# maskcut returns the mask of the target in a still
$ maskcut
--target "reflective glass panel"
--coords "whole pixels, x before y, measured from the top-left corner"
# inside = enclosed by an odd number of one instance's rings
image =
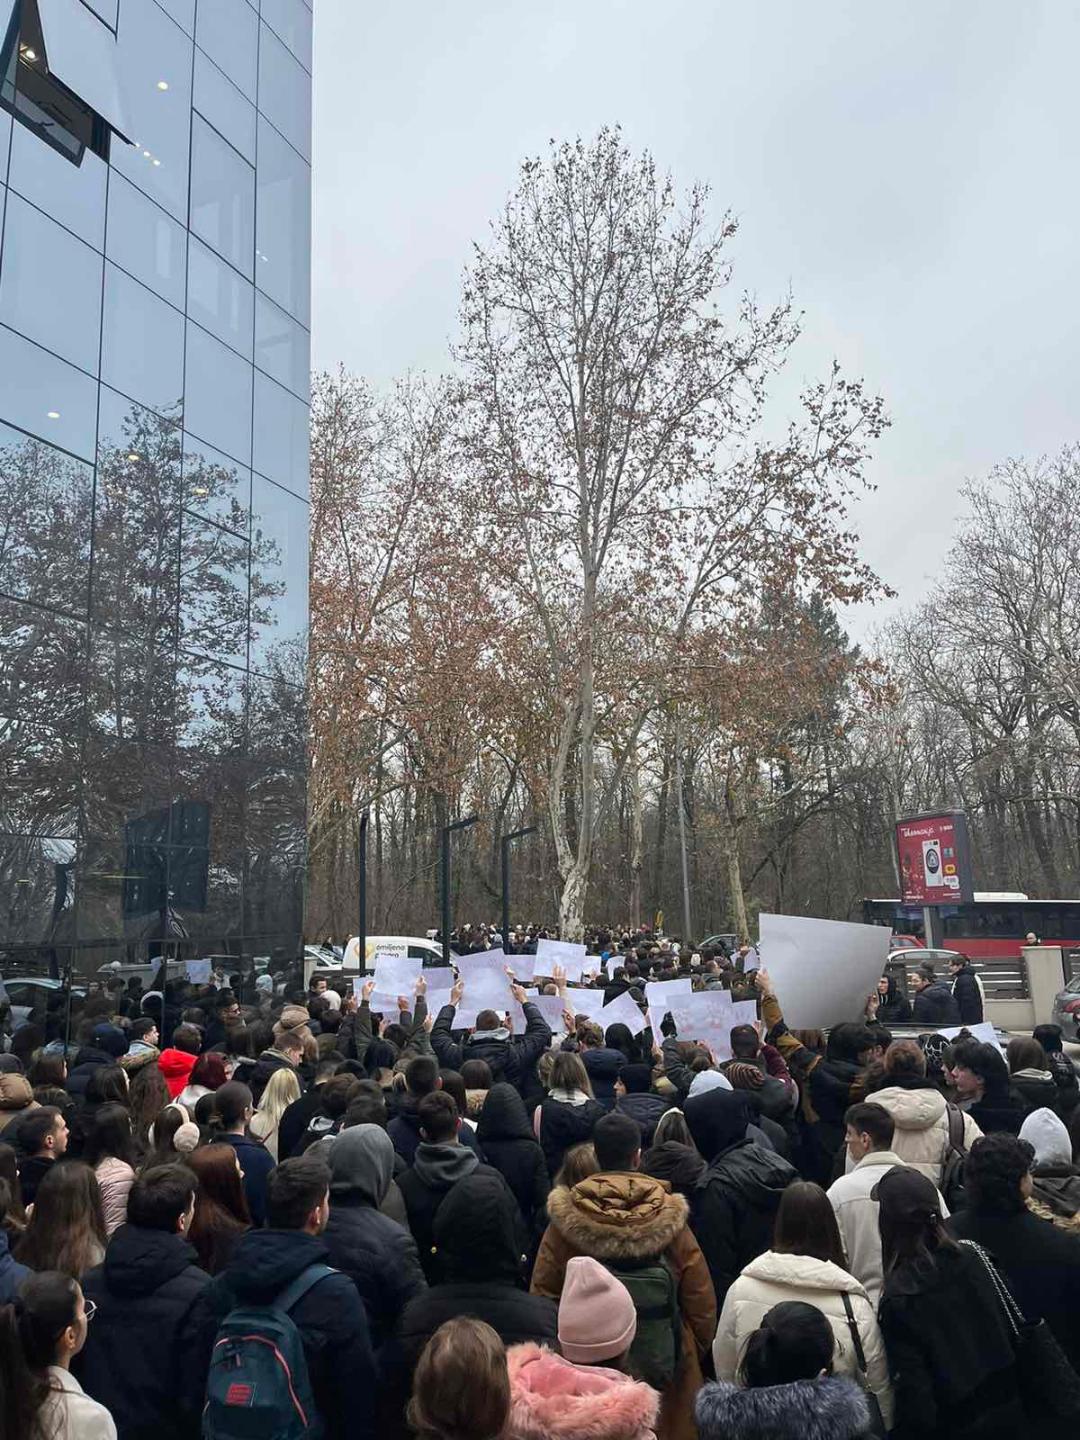
[[[181,450],[181,431],[155,414],[103,388],[94,523],[94,561],[91,608],[96,622],[139,637],[151,651],[168,644],[175,635],[178,573]]]
[[[299,495],[306,497],[309,490],[309,411],[306,405],[260,372],[256,372],[253,467]]]
[[[252,356],[254,291],[253,286],[192,235],[189,246],[188,315],[250,361]]]
[[[180,658],[177,688],[177,745],[217,755],[242,753],[245,748],[245,701],[248,673],[209,656],[183,653]]]
[[[0,907],[0,942],[9,945],[41,945],[46,948],[35,959],[44,964],[56,953],[54,946],[62,946],[73,937],[73,910],[75,887],[72,873],[75,854],[74,840],[60,838],[3,834],[0,838],[0,891],[5,897],[5,904]],[[17,993],[13,991],[12,998],[18,1003]]]
[[[282,959],[289,955],[302,933],[303,907],[303,854],[272,852],[248,855],[244,887],[244,930],[247,937],[264,937],[264,946]]]
[[[164,301],[108,262],[106,267],[102,370],[102,381],[125,395],[171,418],[179,419],[183,397],[184,317]]]
[[[256,121],[255,107],[200,49],[195,54],[194,89],[194,108],[236,149],[254,165],[255,159]]]
[[[248,722],[249,752],[255,764],[300,772],[305,767],[307,726],[305,689],[305,653],[303,647],[278,657],[283,661],[270,676],[252,673],[249,683],[249,715]]]
[[[85,151],[81,164],[76,166],[42,141],[25,126],[15,125],[12,135],[9,186],[96,249],[103,249],[107,166],[89,148]]]
[[[118,35],[118,48],[124,103],[132,130],[133,147],[115,142],[111,152],[111,167],[120,171],[182,221],[187,216],[192,59],[192,41],[156,3],[126,3]]]
[[[256,90],[258,41],[258,16],[246,0],[214,0],[197,6],[196,41],[199,46],[250,99],[255,100]]]
[[[189,432],[245,465],[250,463],[251,440],[252,370],[249,364],[199,327],[189,322],[187,346],[186,425]]]
[[[181,635],[184,648],[206,654],[236,665],[246,665],[248,602],[248,545],[246,541],[185,511],[182,522],[181,559]]]
[[[308,161],[311,157],[311,77],[296,58],[266,25],[262,25],[259,52],[259,110]]]
[[[91,634],[88,733],[167,746],[172,743],[174,730],[173,713],[176,663],[174,626],[168,625],[149,637],[117,630],[95,629]]]
[[[108,226],[106,253],[108,258],[179,309],[184,308],[186,289],[186,233],[182,226],[137,188],[116,174],[110,184]]]
[[[256,243],[256,285],[307,328],[310,323],[310,237],[311,225],[310,168],[291,146],[264,120],[259,121],[258,201]]]
[[[118,8],[118,0],[83,0],[107,25],[115,30],[117,26]]]
[[[97,374],[101,315],[101,258],[98,253],[13,193],[9,193],[4,231],[3,264],[0,273],[0,321],[89,373]]]
[[[81,729],[86,677],[86,624],[0,595],[0,715],[19,721],[14,727],[5,723],[2,734],[16,741],[24,726],[33,725],[51,733],[69,733],[76,737]]]
[[[98,387],[94,379],[0,325],[0,374],[5,382],[0,387],[0,417],[85,458],[93,459],[95,449]]]
[[[5,425],[0,425],[0,591],[84,617],[87,609],[90,558],[89,530],[92,508],[93,475],[91,466]]]
[[[199,116],[195,115],[192,122],[191,228],[219,254],[249,278],[252,274],[254,233],[255,173],[250,164]]]
[[[247,794],[247,844],[257,850],[300,858],[303,854],[306,824],[305,777],[302,772],[292,774],[272,768],[256,766]]]
[[[312,13],[302,0],[262,0],[261,7],[262,18],[288,47],[309,72],[312,67]]]
[[[193,35],[195,27],[195,0],[157,0],[158,5],[182,27],[187,34]]]
[[[255,310],[255,364],[277,381],[306,402],[310,399],[310,338],[307,331],[265,296],[257,292]]]
[[[247,538],[249,517],[250,489],[250,470],[191,435],[185,435],[184,456],[183,502],[185,507]]]
[[[307,630],[309,557],[308,546],[308,505],[256,474],[253,478],[251,548],[251,669],[273,671],[276,667],[275,657],[288,651],[290,645],[303,642]]]

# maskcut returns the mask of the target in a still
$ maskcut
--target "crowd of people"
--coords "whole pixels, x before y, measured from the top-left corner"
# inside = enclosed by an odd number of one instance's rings
[[[118,980],[75,1000],[70,1043],[56,1013],[19,1026],[0,1058],[0,1433],[24,1440],[231,1440],[258,1435],[343,1440],[843,1440],[892,1434],[899,1440],[993,1440],[1080,1418],[1080,1084],[1053,1025],[997,1046],[964,1033],[948,1041],[931,1027],[983,1019],[977,979],[962,963],[946,983],[922,970],[912,1006],[890,975],[858,1016],[839,1016],[826,1034],[789,1027],[768,973],[730,955],[608,933],[605,971],[586,983],[645,1004],[645,982],[679,977],[758,1001],[759,1023],[736,1025],[720,1055],[664,1017],[658,1027],[601,1026],[574,1007],[579,990],[558,972],[536,983],[562,1000],[562,1024],[554,1033],[527,989],[513,985],[525,1026],[485,1009],[469,1031],[456,1026],[460,990],[430,1015],[422,976],[392,1014],[371,1012],[372,989],[322,977],[285,993],[266,976],[246,1006],[230,984],[171,981],[158,991]]]

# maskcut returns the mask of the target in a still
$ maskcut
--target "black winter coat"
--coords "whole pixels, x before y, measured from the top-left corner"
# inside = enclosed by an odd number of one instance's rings
[[[1061,1116],[1061,1092],[1051,1072],[1047,1071],[1021,1070],[1012,1074],[1010,1078],[1010,1089],[1022,1101],[1025,1117],[1042,1108],[1046,1108]]]
[[[614,1108],[619,1112],[627,1114],[637,1122],[642,1132],[642,1148],[646,1149],[652,1145],[656,1129],[660,1119],[670,1107],[669,1102],[660,1096],[650,1092],[626,1094],[617,1101]]]
[[[125,1223],[112,1236],[103,1264],[88,1272],[82,1282],[83,1294],[98,1307],[83,1350],[75,1359],[72,1369],[87,1393],[111,1411],[120,1440],[197,1440],[210,1356],[216,1325],[206,1303],[210,1277],[198,1267],[195,1250],[179,1234],[143,1229]]]
[[[982,997],[974,970],[970,964],[965,964],[956,973],[953,979],[952,994],[959,1013],[959,1023],[966,1025],[982,1023],[984,1018]]]
[[[554,1179],[562,1163],[566,1151],[576,1144],[590,1140],[597,1120],[607,1113],[604,1106],[591,1098],[578,1106],[549,1097],[540,1105],[540,1131],[539,1138],[550,1176]]]
[[[81,1100],[85,1097],[86,1088],[92,1073],[98,1068],[117,1064],[117,1059],[111,1054],[95,1047],[82,1047],[77,1053],[74,1066],[69,1073],[65,1087],[70,1095]]]
[[[257,1105],[270,1078],[279,1068],[295,1068],[284,1055],[272,1048],[262,1052],[250,1068],[244,1080],[251,1090],[254,1104]],[[303,1089],[303,1079],[299,1069],[297,1075]]]
[[[389,1120],[386,1128],[397,1153],[407,1167],[413,1164],[417,1147],[421,1142],[419,1119],[417,1111],[418,1101],[407,1093],[399,1103],[396,1114]],[[458,1138],[460,1144],[475,1152],[481,1161],[485,1158],[474,1131],[469,1125],[463,1123],[459,1130]]]
[[[941,981],[937,981],[921,991],[915,996],[912,1007],[912,1019],[915,1024],[934,1029],[955,1026],[961,1023],[959,1007],[948,985]]]
[[[441,1066],[461,1071],[462,1064],[469,1059],[487,1061],[494,1081],[505,1080],[520,1088],[539,1057],[551,1042],[552,1032],[535,1005],[526,1001],[523,1007],[526,1023],[525,1034],[504,1039],[490,1036],[468,1038],[459,1043],[453,1041],[451,1033],[455,1012],[452,1005],[443,1006],[430,1035],[432,1048]]]
[[[980,1214],[968,1209],[952,1217],[949,1223],[954,1235],[977,1242],[992,1255],[1028,1320],[1045,1319],[1075,1369],[1080,1367],[1080,1308],[1076,1302],[1080,1289],[1080,1238],[1025,1210],[1012,1214]]]
[[[290,1312],[303,1344],[316,1406],[325,1426],[326,1440],[374,1440],[376,1373],[365,1308],[350,1278],[340,1273],[319,1280]],[[330,1263],[327,1247],[322,1239],[299,1231],[264,1230],[248,1232],[238,1246],[233,1261],[213,1282],[207,1298],[219,1323],[236,1306],[270,1304],[308,1265]]]
[[[520,1238],[519,1253],[523,1253],[525,1245],[524,1227],[515,1199],[498,1171],[489,1166],[464,1163],[476,1157],[465,1151],[459,1163],[453,1155],[447,1159],[446,1152],[462,1150],[460,1146],[422,1144],[418,1150],[416,1165],[402,1175],[398,1183],[406,1208],[410,1232],[415,1240],[426,1279],[433,1284],[442,1279],[441,1258],[436,1254],[433,1240],[436,1217],[441,1205],[456,1183],[466,1175],[482,1174],[494,1178],[501,1189],[504,1205],[512,1217]],[[434,1152],[442,1152],[435,1165],[426,1163]],[[452,1161],[453,1169],[447,1168]]]
[[[367,1311],[372,1347],[378,1351],[395,1331],[406,1305],[427,1288],[416,1245],[409,1231],[392,1219],[358,1199],[333,1196],[329,1222],[322,1237],[329,1253],[329,1263],[352,1279]]]
[[[984,1134],[999,1133],[1018,1135],[1025,1118],[1025,1108],[1019,1092],[1011,1084],[1005,1092],[992,1095],[984,1095],[983,1099],[971,1105],[967,1111]]]
[[[718,1311],[723,1305],[729,1287],[749,1262],[770,1248],[776,1212],[785,1187],[800,1177],[797,1170],[779,1155],[743,1139],[718,1155],[699,1178],[691,1203],[691,1226],[707,1262],[715,1289]]]
[[[902,1267],[887,1279],[878,1314],[893,1381],[895,1414],[891,1440],[1032,1440],[1018,1392],[1012,1338],[991,1280],[978,1257],[968,1251],[949,1249],[939,1250],[931,1268]]]
[[[321,1085],[314,1085],[289,1105],[282,1114],[278,1129],[278,1156],[279,1162],[299,1152],[310,1122],[321,1109]]]
[[[534,1136],[522,1098],[510,1084],[501,1083],[491,1087],[479,1116],[477,1133],[486,1163],[500,1172],[515,1197],[528,1233],[537,1241],[547,1224],[546,1205],[550,1184],[546,1161],[542,1150]]]

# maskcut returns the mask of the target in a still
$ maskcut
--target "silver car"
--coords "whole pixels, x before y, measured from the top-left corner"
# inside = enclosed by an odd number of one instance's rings
[[[1055,996],[1051,1017],[1052,1023],[1060,1026],[1064,1040],[1080,1041],[1080,976],[1077,976],[1061,991]]]

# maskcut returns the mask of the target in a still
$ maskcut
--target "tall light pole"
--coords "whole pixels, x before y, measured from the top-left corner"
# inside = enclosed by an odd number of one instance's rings
[[[450,863],[450,837],[453,832],[465,829],[477,823],[479,816],[473,815],[444,826],[441,832],[441,890],[442,912],[442,944],[444,965],[450,965],[450,944],[451,910],[450,883],[451,872]]]
[[[367,879],[367,844],[370,810],[366,808],[360,815],[358,841],[358,967],[362,974],[366,968]]]
[[[536,832],[538,827],[534,825],[504,834],[501,838],[502,917],[502,933],[504,951],[509,943],[510,911],[510,847],[513,841]]]

